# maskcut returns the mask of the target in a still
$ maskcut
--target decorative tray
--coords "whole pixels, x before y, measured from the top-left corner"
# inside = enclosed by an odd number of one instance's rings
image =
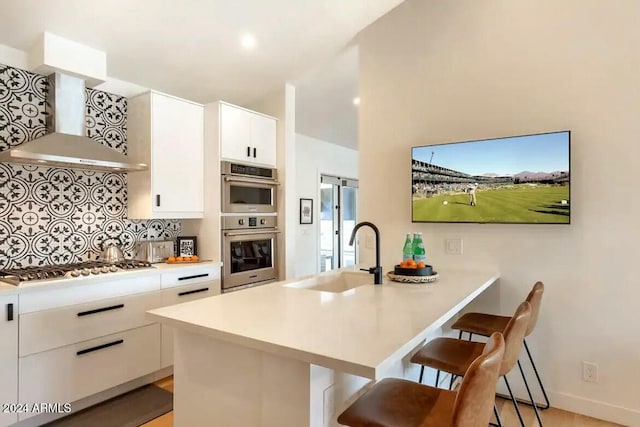
[[[200,259],[190,260],[171,260],[167,259],[166,262],[166,263],[171,264],[180,264],[195,263],[199,263],[205,261]]]
[[[409,276],[396,274],[391,271],[387,272],[387,277],[391,280],[397,282],[406,283],[421,284],[434,282],[439,278],[439,274],[433,270],[431,275],[415,275]]]
[[[395,264],[393,273],[394,275],[407,276],[429,276],[433,274],[432,265],[426,265],[423,267],[405,268]]]

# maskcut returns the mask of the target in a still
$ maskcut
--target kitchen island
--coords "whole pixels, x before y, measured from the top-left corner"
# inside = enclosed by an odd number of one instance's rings
[[[338,271],[259,287],[150,311],[150,319],[175,327],[174,402],[175,427],[215,425],[228,427],[239,426],[290,427],[335,425],[336,413],[369,383],[388,376],[404,376],[407,359],[411,352],[474,299],[498,280],[498,272],[453,270],[441,272],[437,282],[425,286],[387,282],[380,286],[372,285],[372,275],[353,271]]]

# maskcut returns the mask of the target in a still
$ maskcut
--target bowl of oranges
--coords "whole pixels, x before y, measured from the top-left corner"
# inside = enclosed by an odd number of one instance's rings
[[[411,276],[431,276],[433,273],[432,266],[428,265],[421,261],[417,263],[414,259],[410,259],[402,262],[398,265],[394,266],[394,275]]]
[[[180,256],[176,257],[172,256],[167,259],[167,263],[195,263],[199,262],[199,257],[195,255],[191,256]]]

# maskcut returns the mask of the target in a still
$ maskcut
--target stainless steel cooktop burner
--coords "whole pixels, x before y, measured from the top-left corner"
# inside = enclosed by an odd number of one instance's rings
[[[112,264],[100,261],[89,261],[78,263],[57,265],[30,267],[15,269],[0,270],[0,280],[15,285],[28,281],[52,279],[66,277],[77,277],[113,273],[129,270],[143,268],[150,268],[151,264],[145,261],[131,260],[126,260]]]

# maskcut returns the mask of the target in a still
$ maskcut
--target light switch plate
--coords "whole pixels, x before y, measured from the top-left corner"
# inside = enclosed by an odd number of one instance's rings
[[[445,239],[445,252],[448,254],[461,255],[463,252],[463,240],[460,238],[447,238],[449,239]]]

